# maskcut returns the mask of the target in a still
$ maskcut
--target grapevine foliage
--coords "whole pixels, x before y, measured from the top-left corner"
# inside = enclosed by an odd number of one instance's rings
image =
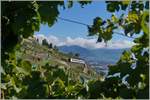
[[[149,91],[149,54],[149,24],[148,26],[149,20],[149,8],[148,1],[138,1],[140,2],[134,1],[115,1],[117,2],[110,1],[106,1],[107,5],[107,10],[112,13],[114,12],[118,12],[121,10],[128,10],[128,14],[125,16],[123,13],[122,15],[118,17],[113,14],[112,15],[111,19],[103,20],[99,16],[94,19],[92,27],[88,27],[90,37],[92,35],[98,35],[98,42],[102,42],[102,41],[106,42],[110,40],[115,32],[115,30],[120,29],[124,31],[124,35],[133,37],[132,36],[137,34],[141,34],[139,37],[134,39],[135,45],[128,51],[124,51],[118,62],[114,65],[109,66],[109,72],[107,77],[104,82],[111,84],[113,78],[117,79],[113,81],[115,81],[117,86],[113,89],[114,86],[112,86],[108,94],[104,95],[106,98],[109,93],[115,93],[108,96],[109,97],[115,96],[113,98],[121,97],[124,98],[150,98],[148,97]],[[109,85],[105,87],[109,88]],[[120,74],[118,75],[116,77],[116,74]]]
[[[109,41],[114,33],[114,31],[120,28],[124,31],[124,35],[132,36],[138,34],[142,35],[134,39],[135,45],[128,51],[124,51],[118,62],[114,65],[109,66],[109,72],[107,76],[104,81],[98,80],[91,80],[88,82],[83,82],[72,80],[64,69],[55,67],[55,69],[48,63],[43,66],[39,66],[40,69],[34,69],[32,64],[28,61],[21,59],[17,59],[15,54],[15,50],[18,49],[23,38],[28,38],[26,37],[32,36],[35,31],[39,31],[40,24],[48,24],[50,28],[57,20],[59,13],[58,7],[60,6],[66,8],[63,1],[52,2],[54,1],[46,2],[35,1],[17,2],[11,2],[3,1],[1,4],[2,10],[1,8],[2,28],[2,67],[3,71],[1,75],[1,94],[2,98],[8,99],[13,98],[28,98],[32,99],[39,98],[99,98],[149,98],[149,59],[149,24],[148,26],[149,20],[149,1],[106,1],[107,6],[107,10],[111,13],[116,12],[123,10],[128,10],[127,17],[123,14],[118,17],[112,14],[112,18],[105,20],[99,17],[95,18],[91,27],[88,27],[89,32],[89,36],[98,35],[98,42],[105,42]],[[89,1],[79,1],[78,3],[82,6],[85,4],[92,3]],[[68,8],[73,7],[73,1],[68,1]]]

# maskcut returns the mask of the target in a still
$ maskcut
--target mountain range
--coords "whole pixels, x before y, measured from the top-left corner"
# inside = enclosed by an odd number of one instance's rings
[[[78,53],[81,59],[83,59],[87,62],[92,65],[102,65],[115,64],[119,59],[122,54],[122,53],[124,50],[128,50],[131,48],[117,49],[111,49],[105,48],[93,49],[89,49],[81,47],[76,45],[71,45],[73,46],[60,46],[58,47],[61,52],[68,53]]]

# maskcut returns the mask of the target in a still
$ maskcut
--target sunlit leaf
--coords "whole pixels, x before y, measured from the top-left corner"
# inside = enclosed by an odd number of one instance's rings
[[[149,28],[148,24],[145,24],[149,22],[145,21],[147,20],[145,19],[149,17],[149,12],[148,11],[144,11],[143,14],[141,24],[143,31],[147,34],[149,34]]]

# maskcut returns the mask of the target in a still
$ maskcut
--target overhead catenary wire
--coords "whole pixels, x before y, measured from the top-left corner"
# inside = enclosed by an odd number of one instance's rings
[[[58,19],[70,22],[82,25],[87,26],[92,26],[78,21],[68,19],[60,17],[58,17]]]
[[[58,19],[69,22],[78,24],[83,25],[87,27],[91,26],[93,25],[89,25],[78,21],[73,20],[60,17],[57,17]],[[134,39],[134,37],[131,37],[118,32],[113,32],[116,34],[121,35],[125,37],[132,38]]]

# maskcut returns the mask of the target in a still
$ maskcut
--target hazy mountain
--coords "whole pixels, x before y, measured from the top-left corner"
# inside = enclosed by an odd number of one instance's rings
[[[104,48],[98,49],[88,49],[78,46],[74,45],[72,46],[61,46],[60,45],[59,50],[65,53],[70,53],[68,52],[76,53],[80,54],[80,58],[84,59],[89,63],[93,65],[105,65],[112,64],[116,63],[119,59],[121,55],[124,50],[129,50],[129,48],[123,49],[108,49]]]
[[[87,56],[87,52],[89,57],[89,55],[92,56],[92,54],[91,50],[75,45],[71,45],[73,46],[62,46],[58,47],[61,52],[68,53],[73,52],[71,53],[76,53],[80,54],[81,57],[83,57]]]

